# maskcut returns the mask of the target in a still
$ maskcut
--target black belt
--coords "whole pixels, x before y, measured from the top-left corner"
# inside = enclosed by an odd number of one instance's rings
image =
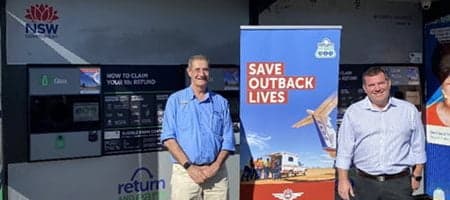
[[[408,168],[406,168],[406,169],[398,173],[394,174],[390,174],[372,175],[367,173],[359,169],[357,169],[357,174],[362,177],[368,178],[382,182],[387,180],[399,178],[407,176],[411,175],[410,174],[410,172]]]

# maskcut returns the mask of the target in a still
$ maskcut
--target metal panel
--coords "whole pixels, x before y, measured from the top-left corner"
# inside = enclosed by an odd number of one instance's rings
[[[43,160],[69,158],[83,157],[92,156],[97,156],[101,155],[101,131],[82,131],[80,132],[49,133],[45,134],[32,134],[30,137],[30,161]]]

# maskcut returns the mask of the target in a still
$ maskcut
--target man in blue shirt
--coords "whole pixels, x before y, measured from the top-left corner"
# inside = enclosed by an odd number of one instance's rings
[[[171,153],[174,164],[172,168],[171,186],[172,186],[171,198],[176,200],[191,199],[212,199],[227,200],[228,182],[227,173],[224,164],[228,155],[235,150],[235,143],[228,103],[227,100],[218,94],[208,90],[207,86],[209,78],[209,66],[208,59],[202,55],[196,55],[189,58],[187,72],[191,82],[190,86],[171,95],[169,98],[164,111],[163,130],[161,136],[161,140]]]
[[[386,72],[381,67],[371,67],[363,75],[363,89],[368,97],[351,105],[346,111],[338,136],[338,145],[336,163],[338,174],[338,192],[340,197],[345,200],[353,199],[362,200],[412,200],[412,191],[419,188],[424,163],[426,163],[424,130],[420,115],[415,106],[405,101],[390,97],[390,90],[391,82]],[[349,178],[348,171],[352,163],[357,170],[352,184]]]

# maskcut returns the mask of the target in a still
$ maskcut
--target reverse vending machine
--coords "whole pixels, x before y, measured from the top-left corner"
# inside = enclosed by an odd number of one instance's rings
[[[101,142],[100,97],[101,86],[100,79],[100,68],[88,66],[84,67],[74,67],[52,68],[35,66],[31,66],[28,70],[29,84],[28,98],[29,106],[29,114],[28,118],[29,128],[29,160],[33,161],[96,156],[101,156]]]
[[[107,155],[161,151],[163,147],[159,140],[164,109],[167,99],[171,93],[185,86],[184,69],[180,66],[138,66],[116,65],[107,66],[91,65],[28,65],[28,114],[27,118],[28,136],[28,161],[37,161],[91,157]]]

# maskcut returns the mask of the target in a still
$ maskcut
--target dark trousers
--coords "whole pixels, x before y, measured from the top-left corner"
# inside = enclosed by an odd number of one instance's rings
[[[412,194],[411,181],[411,177],[409,176],[399,177],[401,178],[390,179],[382,182],[372,179],[358,175],[354,175],[354,182],[353,187],[355,194],[354,200],[413,200]]]

